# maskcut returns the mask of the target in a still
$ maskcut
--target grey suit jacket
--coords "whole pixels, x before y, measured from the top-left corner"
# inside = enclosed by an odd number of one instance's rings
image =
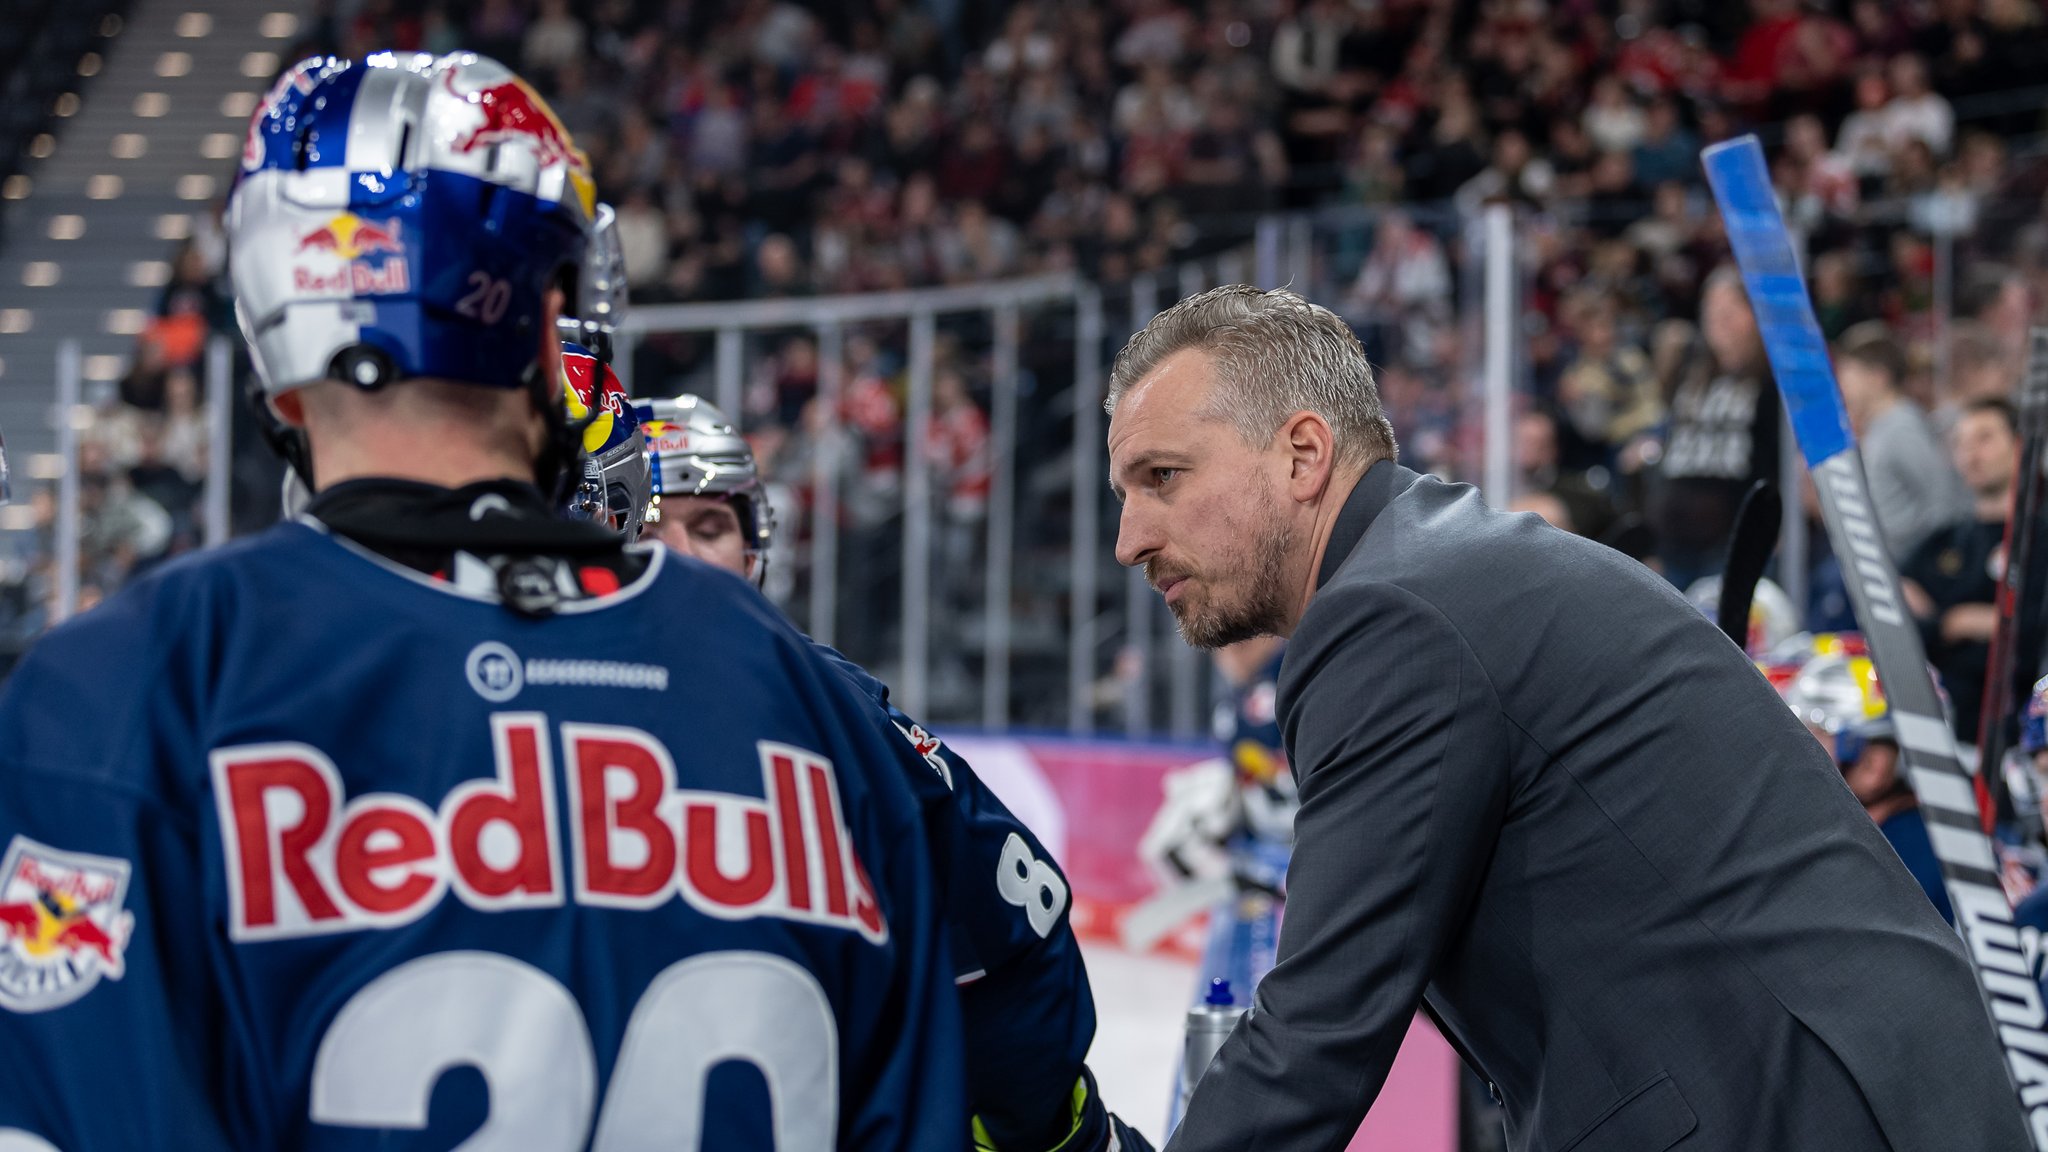
[[[1655,574],[1607,548],[1484,505],[1476,492],[1381,462],[1363,478],[1338,518],[1314,599],[1291,640],[1279,686],[1283,729],[1302,798],[1278,963],[1198,1089],[1170,1152],[1340,1149],[1379,1091],[1419,1001],[1504,1102],[1510,1147],[1519,1152],[2021,1151],[2031,1144],[1961,945],[1841,781],[1838,770],[1739,651]]]

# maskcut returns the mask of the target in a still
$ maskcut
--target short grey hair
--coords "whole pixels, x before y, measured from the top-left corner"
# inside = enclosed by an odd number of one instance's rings
[[[1340,317],[1287,289],[1263,290],[1245,285],[1226,285],[1189,297],[1159,314],[1128,342],[1115,359],[1104,409],[1112,415],[1124,393],[1174,353],[1193,348],[1212,355],[1219,383],[1209,405],[1212,414],[1231,423],[1249,444],[1264,445],[1294,412],[1312,411],[1328,422],[1334,434],[1338,462],[1361,468],[1398,455],[1394,432],[1382,408],[1370,364],[1355,334]]]

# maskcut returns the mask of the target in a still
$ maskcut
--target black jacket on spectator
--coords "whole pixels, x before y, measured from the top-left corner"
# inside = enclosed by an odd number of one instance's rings
[[[1979,641],[1948,642],[1941,635],[1941,616],[1960,604],[1995,604],[1998,572],[2002,569],[2006,521],[1986,522],[1973,517],[1937,530],[1916,549],[1903,566],[1902,575],[1920,585],[1937,605],[1935,615],[1919,622],[1930,663],[1938,673],[1951,704],[1953,728],[1960,742],[1978,743],[1990,647]],[[2022,701],[2040,672],[2044,620],[2038,595],[2023,612],[2017,634],[2019,644],[2012,687],[2014,705]],[[2030,556],[2025,584],[2032,589],[2048,589],[2048,549],[2037,544]],[[2008,737],[2015,734],[2020,707],[2009,707]],[[2043,538],[2038,525],[2036,540]]]

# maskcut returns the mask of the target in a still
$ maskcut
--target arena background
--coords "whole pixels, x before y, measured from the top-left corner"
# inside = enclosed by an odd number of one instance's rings
[[[1204,756],[1216,679],[1139,577],[1113,562],[1116,508],[1103,481],[1101,396],[1108,360],[1128,334],[1173,300],[1218,283],[1287,284],[1343,314],[1366,343],[1407,464],[1461,480],[1672,571],[1703,531],[1663,474],[1669,431],[1720,368],[1700,323],[1702,285],[1727,252],[1696,161],[1701,145],[1753,130],[1765,140],[1829,339],[1877,330],[1900,350],[1904,390],[1939,425],[1972,398],[2013,393],[2048,261],[2043,123],[2048,27],[2037,1],[1379,0],[857,0],[475,0],[470,3],[0,0],[0,412],[16,499],[0,510],[0,675],[38,634],[169,558],[272,523],[281,473],[248,419],[219,218],[254,103],[280,69],[311,53],[475,49],[509,62],[540,87],[595,164],[602,196],[619,207],[634,305],[621,346],[621,372],[637,396],[701,392],[739,415],[772,480],[780,527],[767,590],[802,625],[879,673],[907,708],[963,742],[1068,863],[1083,928],[1108,928],[1152,883],[1131,852],[1168,770]],[[1147,958],[1097,946],[1109,1098],[1157,1135],[1187,991],[1184,938]],[[1789,500],[1776,575],[1808,629],[1846,627],[1847,605],[1810,501]],[[1451,1147],[1448,1087],[1435,1117],[1377,1147]],[[1787,436],[1738,447],[1781,453],[1786,492],[1803,490]]]

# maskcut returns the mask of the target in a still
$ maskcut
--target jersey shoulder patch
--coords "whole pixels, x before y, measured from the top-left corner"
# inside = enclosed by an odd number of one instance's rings
[[[0,1007],[18,1013],[40,1012],[68,1005],[89,993],[102,978],[120,980],[125,971],[124,954],[134,926],[133,914],[124,909],[131,864],[121,859],[57,850],[17,834],[0,863]]]

